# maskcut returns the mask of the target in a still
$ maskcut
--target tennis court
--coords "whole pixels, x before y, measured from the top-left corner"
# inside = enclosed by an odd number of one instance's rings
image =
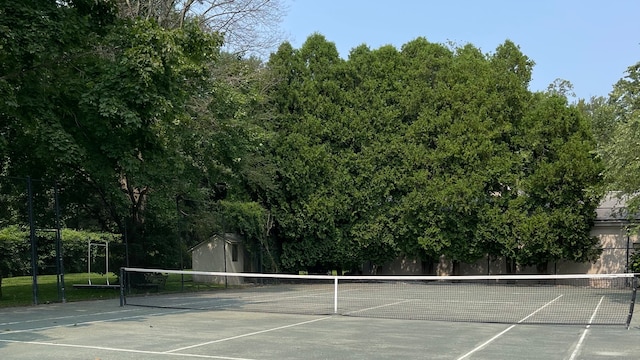
[[[640,359],[640,322],[635,315],[627,328],[624,323],[628,316],[629,299],[608,287],[591,288],[588,294],[577,293],[575,288],[562,285],[535,287],[524,286],[448,285],[425,283],[388,287],[358,281],[343,287],[337,295],[325,286],[311,282],[303,293],[290,283],[247,288],[243,287],[217,293],[214,298],[209,294],[169,294],[149,293],[127,297],[125,307],[117,300],[56,304],[0,310],[0,359],[188,359],[195,358],[224,359],[385,359],[396,358],[421,359]],[[410,302],[418,297],[429,297],[426,288],[447,301]],[[328,304],[340,297],[339,310],[325,307],[319,312],[315,303]],[[491,322],[501,314],[482,315],[487,311],[503,314],[504,322]],[[503,287],[518,298],[509,298],[501,294]],[[575,323],[571,325],[551,325],[558,322]],[[435,315],[447,320],[429,320]],[[467,313],[461,317],[455,317],[458,312]],[[523,296],[530,300],[521,305]],[[409,313],[424,314],[416,317]]]

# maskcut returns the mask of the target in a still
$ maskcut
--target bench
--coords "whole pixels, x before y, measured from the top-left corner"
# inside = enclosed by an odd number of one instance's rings
[[[80,289],[119,289],[121,285],[115,284],[109,284],[111,285],[103,284],[73,284],[73,288]]]

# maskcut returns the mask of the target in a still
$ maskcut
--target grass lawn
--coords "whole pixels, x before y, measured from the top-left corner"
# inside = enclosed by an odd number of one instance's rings
[[[31,306],[33,303],[32,276],[2,278],[0,307]],[[119,288],[113,289],[83,288],[74,288],[72,284],[88,284],[89,277],[87,273],[65,274],[65,297],[67,302],[88,300],[107,299],[118,299],[120,292]],[[162,292],[199,291],[221,288],[225,286],[217,284],[204,284],[194,283],[189,275],[182,276],[178,274],[169,274],[166,283],[160,291]],[[43,275],[38,277],[38,304],[59,302],[56,275]],[[107,275],[91,274],[91,284],[100,285],[106,284]],[[118,277],[111,272],[108,277],[110,284],[118,284]],[[133,293],[150,291],[143,290],[132,289]]]
[[[0,299],[0,307],[27,306],[33,304],[32,276],[3,278],[1,286],[2,296]],[[87,300],[119,298],[119,289],[77,289],[73,288],[73,284],[88,284],[89,277],[87,273],[82,273],[78,274],[65,274],[65,297],[67,302]],[[59,302],[57,283],[57,277],[54,275],[42,275],[37,277],[38,287],[38,303],[42,304],[54,302]],[[107,276],[98,274],[91,274],[91,280],[92,284],[106,284]],[[117,277],[112,272],[108,276],[110,284],[117,284]]]

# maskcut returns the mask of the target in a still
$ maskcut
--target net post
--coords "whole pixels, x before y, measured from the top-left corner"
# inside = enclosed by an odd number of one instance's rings
[[[121,267],[120,270],[120,307],[122,307],[126,304],[125,293],[125,272],[123,267]]]
[[[634,274],[632,282],[632,295],[630,303],[629,313],[627,318],[626,325],[627,330],[629,329],[633,314],[636,299],[638,283],[638,278],[639,274]]]
[[[334,279],[334,314],[337,314],[338,310],[338,281],[339,281],[337,276],[335,276]]]

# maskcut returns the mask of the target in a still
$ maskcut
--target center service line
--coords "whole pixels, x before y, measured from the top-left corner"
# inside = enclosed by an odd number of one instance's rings
[[[509,327],[491,338],[482,344],[457,359],[457,360],[461,360],[469,357],[469,356],[483,348],[498,338],[529,318],[545,308],[559,299],[564,295],[559,295],[559,296],[547,303],[530,314],[517,322],[517,324],[514,324]]]
[[[585,338],[586,338],[587,333],[596,315],[596,314],[604,299],[604,296],[602,296],[591,317],[588,324],[584,330],[569,360],[572,360],[576,358],[576,357],[580,351]]]

